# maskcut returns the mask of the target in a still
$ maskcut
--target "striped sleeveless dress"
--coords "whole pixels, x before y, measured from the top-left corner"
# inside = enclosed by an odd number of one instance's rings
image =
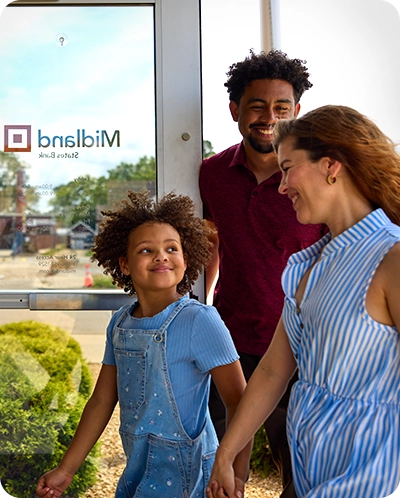
[[[285,300],[283,319],[291,347],[299,367],[299,381],[293,386],[288,413],[288,437],[291,447],[295,488],[299,498],[383,498],[394,492],[400,481],[400,335],[398,329],[375,322],[367,313],[365,303],[368,288],[375,271],[390,248],[400,240],[400,227],[392,223],[382,210],[378,209],[349,229],[333,239],[328,234],[312,246],[291,256],[282,277]],[[301,303],[296,303],[294,296],[304,272],[318,259],[321,253],[321,258],[311,271]]]

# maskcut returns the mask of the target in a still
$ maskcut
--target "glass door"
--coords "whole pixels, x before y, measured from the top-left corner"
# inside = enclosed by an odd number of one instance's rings
[[[191,195],[198,202],[197,171],[201,158],[199,14],[198,3],[175,0],[144,3],[128,2],[86,4],[60,1],[56,3],[14,2],[3,10],[0,20],[0,105],[2,109],[0,122],[0,195],[0,307],[44,309],[116,309],[126,299],[121,291],[110,289],[101,269],[90,261],[90,248],[97,232],[102,210],[110,207],[129,190],[149,190],[153,196],[173,190]],[[93,296],[92,282],[105,288]],[[175,26],[177,18],[188,20]],[[201,297],[202,285],[196,291]],[[185,25],[198,27],[188,30]],[[182,106],[182,99],[189,103]]]
[[[1,126],[4,131],[4,145],[0,154],[0,220],[1,290],[66,290],[92,287],[92,279],[102,275],[101,269],[90,261],[90,251],[101,217],[101,210],[111,207],[116,200],[125,197],[127,190],[147,190],[156,195],[154,6],[79,5],[33,6],[7,7],[0,18],[1,64],[0,86]]]
[[[114,286],[90,258],[90,250],[103,211],[125,195],[128,190],[149,190],[154,197],[172,191],[189,195],[196,201],[200,215],[201,208],[197,185],[197,176],[202,156],[200,48],[200,12],[198,0],[103,1],[85,2],[73,0],[41,1],[15,1],[0,12],[0,378],[8,394],[0,393],[0,480],[4,484],[2,471],[8,467],[13,476],[21,474],[21,463],[50,458],[57,449],[54,429],[62,433],[69,423],[66,409],[81,410],[78,392],[87,379],[84,362],[72,356],[70,339],[77,340],[88,363],[98,365],[102,359],[106,328],[112,312],[132,298]],[[26,341],[32,327],[39,330],[39,342],[51,330],[60,335],[57,341],[62,361],[56,362],[54,372],[46,366],[46,348],[40,353],[32,352]],[[70,370],[67,395],[53,383],[65,363]],[[7,416],[15,413],[14,402],[20,407],[25,418],[17,432]],[[35,402],[47,394],[53,389],[48,408],[38,414],[34,409]],[[33,437],[28,426],[35,418],[39,438]],[[10,374],[26,391],[13,392],[14,381],[10,382]],[[203,285],[200,281],[195,292],[203,300]],[[33,450],[24,443],[42,440]],[[24,478],[31,492],[33,483]],[[0,485],[0,497],[5,494]]]

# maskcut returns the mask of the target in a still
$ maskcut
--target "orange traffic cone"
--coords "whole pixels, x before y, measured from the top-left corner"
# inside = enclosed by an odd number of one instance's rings
[[[93,279],[90,272],[89,268],[89,264],[86,264],[86,268],[84,282],[84,287],[91,287],[93,284]]]

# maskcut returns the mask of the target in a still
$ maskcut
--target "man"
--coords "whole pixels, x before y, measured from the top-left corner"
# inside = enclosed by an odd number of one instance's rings
[[[226,84],[229,94],[231,115],[243,137],[242,142],[203,161],[201,166],[199,183],[205,217],[218,233],[214,241],[213,260],[206,273],[207,294],[219,268],[219,276],[214,295],[214,304],[231,333],[240,357],[245,377],[249,378],[270,344],[283,307],[283,292],[281,288],[281,275],[290,255],[311,245],[324,234],[323,226],[301,225],[288,197],[278,193],[281,176],[272,144],[274,124],[280,119],[296,118],[300,110],[299,97],[313,85],[308,81],[309,73],[301,60],[289,58],[279,50],[256,55],[252,50],[248,58],[231,66]],[[286,411],[290,390],[290,385],[288,391],[272,415],[265,423],[273,458],[280,471],[285,490],[281,497],[295,497],[291,482],[290,455],[286,435]],[[210,398],[210,411],[219,439],[223,436],[225,429],[225,409],[214,386]]]

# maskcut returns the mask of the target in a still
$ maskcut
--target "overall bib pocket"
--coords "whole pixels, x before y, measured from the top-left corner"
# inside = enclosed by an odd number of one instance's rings
[[[117,381],[119,402],[121,406],[136,413],[144,403],[145,397],[146,362],[147,351],[128,351],[115,349],[115,355],[117,370]]]

